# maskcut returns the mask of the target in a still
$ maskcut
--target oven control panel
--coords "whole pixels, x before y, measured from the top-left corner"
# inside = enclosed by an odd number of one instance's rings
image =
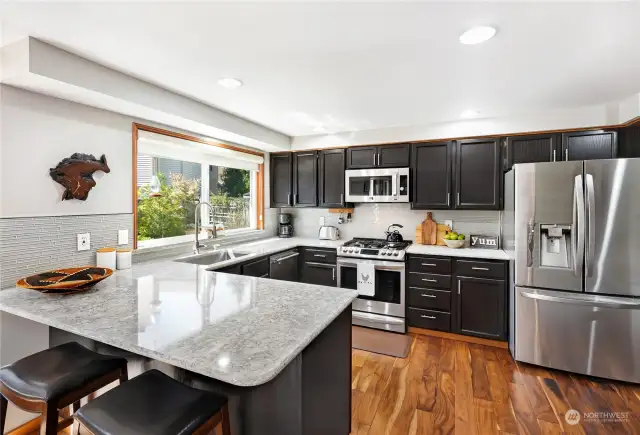
[[[383,259],[399,261],[404,260],[405,252],[404,250],[390,249],[376,249],[353,247],[346,247],[344,246],[339,248],[337,255],[361,258]]]

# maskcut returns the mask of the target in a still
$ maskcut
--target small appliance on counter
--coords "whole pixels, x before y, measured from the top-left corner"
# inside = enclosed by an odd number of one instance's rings
[[[284,238],[288,238],[293,236],[293,231],[292,218],[291,214],[286,213],[282,213],[278,215],[278,237]]]
[[[333,226],[321,226],[319,230],[319,233],[318,238],[321,240],[338,240],[339,238],[339,230],[337,227]]]

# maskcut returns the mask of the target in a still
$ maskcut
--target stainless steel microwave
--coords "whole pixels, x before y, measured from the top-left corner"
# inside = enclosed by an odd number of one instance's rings
[[[409,202],[409,168],[382,168],[378,169],[345,170],[345,182],[346,202],[351,202],[355,203],[362,202]]]

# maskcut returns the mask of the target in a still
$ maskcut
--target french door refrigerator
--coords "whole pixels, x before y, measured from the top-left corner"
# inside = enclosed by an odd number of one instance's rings
[[[625,381],[640,383],[640,158],[547,163],[519,164],[505,176],[505,205],[503,236],[512,241],[513,253],[510,310],[510,348],[515,360],[571,372]]]

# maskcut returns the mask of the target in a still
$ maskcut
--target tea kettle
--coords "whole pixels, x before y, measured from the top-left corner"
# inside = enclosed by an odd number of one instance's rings
[[[391,242],[401,242],[403,241],[403,237],[396,228],[392,232],[391,229],[393,227],[403,228],[403,226],[399,224],[391,224],[385,232],[386,236],[386,241]]]

